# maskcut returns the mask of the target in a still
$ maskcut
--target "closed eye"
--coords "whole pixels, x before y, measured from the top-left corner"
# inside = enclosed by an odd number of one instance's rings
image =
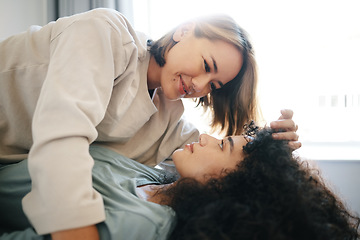
[[[234,142],[232,137],[229,137],[227,138],[230,144],[230,152],[232,152],[234,148]]]
[[[205,59],[204,60],[204,67],[206,72],[210,72],[211,71],[210,67]]]
[[[222,139],[220,144],[218,144],[221,149],[222,150],[223,150],[223,146],[224,140]]]
[[[230,148],[230,152],[232,152],[234,147],[234,142],[232,138],[233,137],[228,137],[225,139],[229,142]],[[222,151],[223,149],[224,151],[224,139],[222,139],[220,144],[218,144]]]

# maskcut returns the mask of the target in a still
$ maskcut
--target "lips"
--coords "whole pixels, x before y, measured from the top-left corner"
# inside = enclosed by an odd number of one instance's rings
[[[180,76],[179,87],[179,93],[180,91],[181,95],[184,95],[191,94],[190,89],[185,83],[182,77],[182,75],[178,75]]]
[[[193,144],[186,144],[185,147],[188,148],[192,153],[193,151],[193,145],[195,144],[191,143]]]

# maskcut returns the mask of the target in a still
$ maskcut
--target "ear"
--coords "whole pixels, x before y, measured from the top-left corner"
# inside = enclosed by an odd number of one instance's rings
[[[172,38],[173,38],[174,41],[177,42],[181,41],[183,38],[185,36],[194,29],[195,25],[195,23],[191,22],[187,22],[189,23],[185,23],[179,26],[175,31]]]

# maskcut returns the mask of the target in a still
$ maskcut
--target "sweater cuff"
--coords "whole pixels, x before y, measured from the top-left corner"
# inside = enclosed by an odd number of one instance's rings
[[[94,190],[94,197],[91,202],[78,207],[75,209],[71,208],[67,209],[53,209],[50,211],[46,211],[38,204],[31,200],[34,200],[31,195],[31,192],[24,197],[22,202],[24,211],[26,215],[29,219],[36,231],[40,235],[49,234],[54,232],[66,230],[88,226],[97,224],[101,222],[105,221],[105,213],[104,206],[102,198],[100,194]]]

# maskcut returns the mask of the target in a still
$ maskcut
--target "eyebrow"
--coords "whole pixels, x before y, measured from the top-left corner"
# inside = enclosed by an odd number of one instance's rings
[[[230,152],[232,153],[234,146],[234,142],[232,138],[233,137],[227,137],[228,142],[229,140],[230,146]]]

